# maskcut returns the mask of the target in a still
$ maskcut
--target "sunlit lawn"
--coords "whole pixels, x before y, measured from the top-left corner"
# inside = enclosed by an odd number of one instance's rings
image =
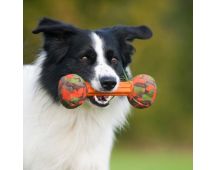
[[[117,150],[117,151],[114,150],[112,154],[111,165],[111,170],[192,170],[192,156],[191,152],[173,152],[169,151],[169,152],[155,152],[126,151],[121,151]]]

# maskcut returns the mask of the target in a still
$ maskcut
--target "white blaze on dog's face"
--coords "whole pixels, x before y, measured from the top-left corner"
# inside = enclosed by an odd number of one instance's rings
[[[36,34],[42,32],[44,36],[44,43],[43,48],[47,55],[42,65],[42,71],[40,75],[40,82],[42,86],[54,100],[54,101],[59,102],[58,89],[58,83],[61,77],[68,74],[77,74],[83,78],[86,81],[90,82],[93,87],[94,88],[99,91],[112,91],[117,89],[120,81],[127,81],[127,67],[131,62],[134,49],[131,43],[134,39],[149,39],[152,35],[151,30],[145,26],[118,26],[99,29],[94,31],[90,30],[82,29],[52,19],[44,18],[40,22],[37,28],[32,32]],[[89,97],[89,99],[92,103],[98,106],[103,107],[108,106],[112,96]]]
[[[104,45],[103,39],[93,32],[91,35],[91,38],[93,43],[93,47],[97,55],[96,63],[94,67],[95,76],[94,77],[90,82],[93,88],[98,91],[113,91],[117,89],[120,79],[119,77],[114,70],[109,64],[108,66],[107,60],[105,56]]]

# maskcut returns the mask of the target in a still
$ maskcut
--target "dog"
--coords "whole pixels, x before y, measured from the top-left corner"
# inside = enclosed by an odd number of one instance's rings
[[[43,47],[38,57],[33,64],[25,65],[23,73],[24,95],[24,104],[23,108],[24,112],[24,170],[108,170],[110,157],[116,129],[123,127],[130,109],[127,97],[121,96],[116,97],[106,96],[96,97],[98,96],[89,97],[83,105],[73,109],[68,109],[61,105],[58,93],[58,83],[61,77],[68,74],[77,74],[90,83],[95,90],[100,91],[114,91],[118,86],[120,81],[124,81],[131,77],[129,66],[131,62],[134,49],[131,42],[136,39],[149,39],[152,35],[152,31],[146,26],[122,26],[122,25],[93,30],[82,29],[66,23],[48,18],[42,18],[37,27],[33,32],[34,34],[43,33]]]

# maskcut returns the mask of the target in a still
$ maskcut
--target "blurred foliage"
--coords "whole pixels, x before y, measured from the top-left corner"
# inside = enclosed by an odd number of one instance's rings
[[[36,26],[38,21],[41,17],[46,16],[64,21],[78,26],[82,28],[92,29],[120,24],[131,25],[148,25],[153,31],[154,35],[152,39],[145,41],[136,40],[134,43],[136,50],[131,67],[134,75],[142,73],[146,73],[152,75],[156,80],[158,87],[158,96],[154,105],[148,109],[144,110],[133,109],[129,119],[129,126],[126,126],[126,132],[118,133],[117,144],[119,143],[131,146],[138,146],[143,147],[151,145],[154,146],[185,146],[191,148],[192,144],[192,124],[193,102],[193,78],[192,35],[193,26],[192,17],[193,4],[192,0],[158,0],[152,1],[148,0],[60,0],[24,0],[24,63],[29,63],[33,61],[41,45],[41,40],[40,36],[34,36],[31,32]]]

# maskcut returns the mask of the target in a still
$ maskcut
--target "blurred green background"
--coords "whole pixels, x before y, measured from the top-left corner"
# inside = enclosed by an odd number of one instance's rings
[[[193,105],[193,56],[192,52],[193,30],[192,16],[193,12],[193,0],[156,0],[152,1],[148,0],[60,0],[24,0],[24,64],[29,63],[33,61],[41,45],[41,37],[30,33],[36,26],[38,21],[41,17],[46,16],[67,22],[83,28],[92,29],[120,24],[131,25],[148,25],[153,31],[154,35],[152,39],[145,41],[138,40],[134,42],[136,50],[131,67],[134,75],[142,73],[146,73],[152,75],[156,80],[158,87],[158,96],[154,105],[148,109],[144,110],[134,109],[129,118],[128,123],[124,129],[117,132],[117,138],[112,155],[111,166],[112,170],[130,169],[141,170],[164,170],[162,169],[183,170],[192,169],[192,127]]]

